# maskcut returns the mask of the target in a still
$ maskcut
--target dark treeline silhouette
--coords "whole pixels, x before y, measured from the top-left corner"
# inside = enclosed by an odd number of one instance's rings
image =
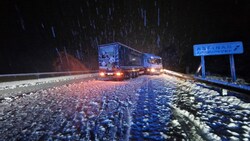
[[[250,2],[237,0],[226,0],[216,1],[212,0],[198,1],[162,0],[118,0],[103,1],[97,0],[54,1],[45,0],[43,1],[35,1],[5,0],[1,2],[3,17],[1,28],[1,35],[0,62],[1,68],[0,73],[12,73],[33,72],[54,71],[53,62],[58,56],[58,52],[66,52],[73,56],[89,69],[97,69],[97,45],[117,41],[125,44],[143,52],[153,53],[162,57],[164,67],[173,70],[183,72],[187,70],[194,73],[200,62],[200,58],[193,56],[193,44],[220,42],[235,41],[243,41],[245,54],[235,56],[236,68],[237,74],[242,77],[248,78],[249,57],[250,17]],[[228,61],[228,57],[223,56],[214,58],[210,57],[207,59],[208,71],[224,74],[228,70],[229,66],[220,64]]]

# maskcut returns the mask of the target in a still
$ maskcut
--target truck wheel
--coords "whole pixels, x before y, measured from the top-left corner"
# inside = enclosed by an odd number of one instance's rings
[[[120,78],[116,78],[116,81],[123,81],[124,79],[124,77]]]
[[[130,74],[130,78],[133,78],[134,74],[133,76],[133,72],[131,73]]]
[[[126,73],[125,78],[128,79],[129,77],[129,73]]]

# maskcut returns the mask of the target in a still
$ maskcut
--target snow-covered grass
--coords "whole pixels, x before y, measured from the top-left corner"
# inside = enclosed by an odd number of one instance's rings
[[[204,78],[194,76],[196,77],[193,77],[199,80],[203,80],[204,81],[213,83],[222,85],[227,86],[234,88],[242,89],[243,90],[250,91],[250,86],[246,83],[240,83],[234,82],[234,83],[227,81],[223,81],[223,79],[218,79],[218,77],[216,77],[217,79],[210,78],[210,77],[204,79]]]
[[[225,82],[232,83],[232,79],[231,77],[228,77],[216,75],[209,75],[205,77],[209,78],[207,79],[215,80],[224,81]],[[241,78],[236,78],[238,79],[234,82],[233,83],[239,85],[243,85],[250,86],[250,83],[246,82],[245,80]]]
[[[233,92],[227,91],[218,91],[208,88],[211,86],[206,86],[206,84],[193,83],[192,81],[184,81],[179,83],[179,89],[176,93],[174,99],[173,110],[177,111],[178,115],[182,115],[194,124],[200,131],[204,135],[203,138],[210,140],[250,140],[249,136],[250,132],[250,101],[249,97],[244,97],[245,99],[238,98],[237,94],[233,94]]]
[[[213,83],[222,85],[227,86],[234,88],[242,89],[243,90],[250,91],[250,84],[245,81],[244,79],[239,78],[235,81],[237,82],[232,82],[231,78],[227,77],[225,77],[213,75],[206,76],[206,78],[203,78],[200,76],[193,75],[189,74],[189,75],[181,73],[176,72],[169,70],[164,70],[164,74],[165,72],[166,74],[182,78],[188,79],[192,79],[195,78],[193,79],[201,80]]]

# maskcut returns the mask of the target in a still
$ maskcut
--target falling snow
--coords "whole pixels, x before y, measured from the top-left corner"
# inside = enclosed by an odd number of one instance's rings
[[[147,24],[147,17],[146,10],[144,10],[144,25],[146,28]]]
[[[158,18],[157,25],[160,26],[160,8],[158,8]]]
[[[54,26],[52,26],[51,29],[52,34],[53,38],[57,38],[56,37]]]
[[[241,11],[248,11],[247,5],[242,2],[232,3],[225,3],[223,8],[216,3],[199,1],[195,3],[181,2],[183,3],[163,1],[127,2],[119,3],[115,1],[106,2],[87,0],[83,2],[77,2],[67,3],[66,1],[61,3],[52,3],[47,7],[46,0],[35,3],[31,3],[23,1],[18,2],[14,0],[12,5],[7,6],[11,14],[6,9],[7,25],[15,27],[6,27],[6,31],[11,35],[7,42],[6,47],[18,48],[18,46],[23,45],[24,50],[33,50],[34,54],[39,54],[43,59],[34,58],[28,53],[24,52],[23,56],[27,56],[27,60],[31,60],[28,67],[24,65],[24,58],[19,57],[20,62],[11,57],[17,55],[2,55],[4,60],[10,60],[12,66],[18,66],[14,64],[18,64],[31,72],[36,64],[38,69],[44,68],[43,70],[51,71],[54,69],[48,67],[53,58],[58,55],[50,49],[57,48],[61,51],[66,47],[69,53],[79,59],[79,55],[84,53],[82,63],[89,59],[94,60],[96,57],[97,45],[118,41],[134,48],[140,51],[152,53],[163,57],[163,65],[181,70],[188,65],[193,71],[199,65],[199,61],[195,60],[192,56],[192,46],[194,43],[217,42],[227,40],[244,40],[238,37],[231,37],[231,35],[237,36],[239,32],[235,30],[236,33],[228,34],[226,30],[222,30],[220,25],[228,24],[227,29],[235,28],[236,24],[230,21],[237,18],[243,29],[247,29],[248,22],[241,22],[236,15],[241,15],[242,19],[249,19],[247,14]],[[213,9],[207,9],[199,5],[213,6]],[[246,66],[241,62],[247,62],[247,60],[239,61],[238,66]],[[5,70],[12,70],[8,62]],[[13,43],[12,40],[22,37],[23,38]],[[245,70],[240,68],[237,72],[240,74]],[[247,30],[243,30],[242,36],[246,35]],[[231,13],[231,17],[224,13]],[[206,18],[204,22],[204,17],[215,17],[213,18]],[[83,50],[80,52],[80,44]],[[5,54],[14,48],[7,50]],[[222,11],[221,15],[216,13]],[[236,10],[237,14],[231,12]],[[215,20],[221,18],[222,16],[223,20]],[[221,41],[216,36],[220,36]],[[247,41],[242,41],[247,45]],[[77,49],[79,53],[75,53]],[[94,64],[96,68],[98,64]],[[223,66],[223,69],[228,68]],[[219,67],[214,66],[215,69]]]

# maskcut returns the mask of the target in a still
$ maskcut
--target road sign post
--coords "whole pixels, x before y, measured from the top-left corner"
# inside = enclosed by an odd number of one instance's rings
[[[235,82],[236,80],[236,73],[234,59],[234,55],[232,54],[229,55],[230,62],[230,66],[232,81]]]
[[[205,57],[203,56],[201,56],[201,62],[202,74],[202,78],[206,79],[204,78],[206,78],[205,67]]]
[[[220,43],[202,44],[198,44],[193,46],[194,54],[194,56],[201,56],[202,78],[206,79],[205,66],[205,56],[220,55],[229,55],[230,62],[230,66],[232,81],[235,82],[236,80],[236,73],[234,61],[234,54],[242,54],[243,52],[243,46],[242,42],[238,41],[239,42],[230,42]]]

